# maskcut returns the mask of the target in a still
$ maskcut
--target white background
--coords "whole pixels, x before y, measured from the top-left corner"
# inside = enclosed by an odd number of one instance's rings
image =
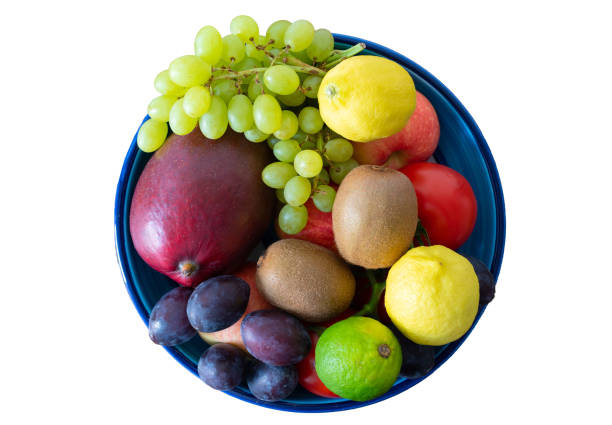
[[[610,166],[612,77],[610,16],[603,7],[606,2],[513,2],[435,1],[308,2],[178,1],[123,1],[117,2],[4,2],[0,10],[0,118],[3,128],[0,157],[1,222],[0,367],[0,422],[4,424],[37,423],[169,423],[180,424],[219,421],[277,424],[336,423],[610,423],[611,338],[611,211]],[[462,101],[482,129],[497,162],[505,194],[508,220],[506,250],[496,298],[465,345],[429,379],[397,397],[356,411],[315,415],[283,413],[256,407],[209,389],[148,339],[146,329],[127,295],[115,257],[113,234],[114,195],[125,152],[153,96],[152,78],[175,57],[190,52],[198,28],[209,23],[227,34],[231,17],[244,13],[255,17],[263,30],[274,20],[307,18],[316,26],[369,39],[403,53],[433,73]]]

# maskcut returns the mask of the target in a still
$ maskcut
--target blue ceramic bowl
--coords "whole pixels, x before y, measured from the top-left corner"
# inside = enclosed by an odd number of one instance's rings
[[[497,278],[500,270],[505,243],[505,210],[501,184],[494,160],[482,134],[469,113],[446,87],[426,70],[405,57],[383,46],[354,37],[335,34],[337,48],[343,49],[363,41],[367,47],[365,54],[384,56],[404,66],[412,75],[417,89],[427,97],[436,109],[439,118],[441,130],[439,146],[434,156],[437,161],[458,171],[467,178],[473,188],[478,204],[478,216],[474,230],[469,240],[461,247],[460,252],[477,257],[487,264]],[[134,187],[150,155],[139,151],[134,137],[124,162],[117,190],[115,206],[115,231],[117,255],[128,293],[146,325],[151,309],[162,295],[177,285],[170,279],[147,266],[135,251],[129,232],[129,211]],[[315,396],[300,388],[288,399],[273,403],[256,400],[244,386],[227,393],[244,401],[274,409],[301,412],[324,412],[351,409],[374,403],[399,394],[424,379],[410,380],[401,378],[384,396],[365,402],[357,402],[341,399],[331,399]],[[197,361],[208,345],[196,337],[187,343],[166,349],[177,361],[197,376]],[[467,338],[471,330],[464,337],[439,349],[436,356],[436,365],[431,373],[447,360]],[[484,307],[479,310],[474,327],[484,311]]]

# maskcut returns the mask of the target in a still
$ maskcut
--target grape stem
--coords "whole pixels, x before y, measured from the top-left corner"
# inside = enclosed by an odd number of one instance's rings
[[[318,187],[319,181],[319,175],[316,175],[312,182],[312,193],[314,194],[316,191]]]
[[[359,43],[350,48],[335,54],[334,53],[326,59],[321,68],[328,70],[340,63],[342,61],[363,51],[367,46],[363,43]]]
[[[286,48],[277,55],[265,50],[265,54],[272,59],[270,66],[274,65],[279,58],[280,58],[283,63],[286,64],[298,72],[307,73],[313,75],[317,75],[323,77],[326,73],[326,71],[303,62],[293,56],[286,54],[290,51]]]
[[[272,60],[269,66],[271,67],[271,66],[275,65],[278,59],[289,52],[289,46],[285,46],[280,52],[275,55],[271,54],[271,52],[263,51],[267,54],[269,52],[272,59]]]
[[[324,141],[323,137],[322,132],[320,132],[317,134],[317,138],[316,145],[317,149],[322,156],[324,153]]]
[[[276,55],[269,51],[264,50],[265,54],[271,58],[271,67],[279,60],[297,72],[322,77],[326,75],[327,71],[345,59],[355,55],[365,49],[365,43],[360,43],[348,49],[339,51],[335,50],[329,58],[322,64],[320,68],[308,64],[289,54],[287,47]],[[240,81],[249,76],[267,71],[268,67],[255,68],[242,71],[234,71],[225,66],[211,68],[213,72],[223,71],[225,74],[213,76],[207,83],[209,86],[212,82],[221,80],[234,79]]]
[[[362,309],[352,316],[371,316],[376,319],[378,319],[377,308],[380,298],[386,286],[386,281],[378,282],[372,270],[366,270],[366,274],[372,287],[372,291],[370,299],[362,308]]]
[[[269,68],[265,67],[261,67],[259,68],[254,68],[242,71],[228,71],[224,74],[215,76],[211,78],[211,81],[215,81],[231,79],[240,79],[262,72],[264,72]],[[288,66],[298,72],[302,73],[313,74],[313,69],[317,70],[317,75],[323,76],[326,72],[316,68],[312,67],[308,65],[306,67],[289,65]],[[212,68],[213,72],[220,70],[225,70],[222,68]]]
[[[282,58],[283,63],[287,64],[293,68],[296,67],[303,69],[302,73],[306,73],[323,77],[326,73],[326,71],[316,67],[309,65],[294,57],[294,56],[289,55]]]
[[[318,68],[305,64],[303,65],[287,65],[296,71],[297,72],[304,73],[312,75],[316,75],[321,77],[325,76],[326,72]]]

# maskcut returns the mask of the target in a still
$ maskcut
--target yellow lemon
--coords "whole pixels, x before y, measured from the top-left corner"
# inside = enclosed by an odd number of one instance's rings
[[[392,135],[400,131],[413,113],[416,102],[416,93],[414,83],[409,73],[397,63],[382,57],[363,55],[346,59],[327,73],[322,80],[318,93],[319,108],[322,119],[333,131],[350,140],[360,142],[367,142]]]
[[[428,247],[419,247],[411,249],[394,264],[388,273],[385,296],[385,307],[392,321],[405,336],[416,343],[426,345],[443,345],[458,339],[469,330],[477,314],[479,302],[479,283],[471,263],[464,257],[452,250],[443,246],[437,245]]]

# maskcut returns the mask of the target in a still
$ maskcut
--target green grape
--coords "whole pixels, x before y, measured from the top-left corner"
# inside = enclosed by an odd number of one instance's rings
[[[312,141],[308,140],[300,144],[302,150],[316,150],[316,144]]]
[[[169,118],[169,114],[170,110],[177,99],[176,97],[167,95],[162,95],[155,98],[149,103],[148,108],[148,115],[154,120],[162,122],[168,122]]]
[[[332,181],[337,184],[340,184],[346,175],[353,169],[360,164],[354,159],[352,158],[347,161],[339,163],[335,163],[334,165],[330,167],[329,171]]]
[[[298,89],[300,82],[300,80],[297,74],[293,69],[286,65],[274,65],[267,69],[264,74],[264,83],[270,90],[280,95],[290,95]]]
[[[313,64],[311,60],[308,56],[305,49],[301,51],[297,52],[292,52],[291,55],[303,62],[307,64],[312,65]]]
[[[298,20],[289,25],[286,30],[284,36],[284,41],[285,45],[289,45],[291,51],[296,52],[306,49],[311,43],[314,37],[314,27],[308,20]]]
[[[306,142],[306,141],[311,139],[312,137],[313,136],[309,135],[298,129],[295,135],[291,137],[293,138],[292,139],[296,140],[301,143]]]
[[[281,126],[274,134],[275,137],[281,140],[287,140],[292,138],[296,134],[299,125],[297,116],[292,111],[286,110],[282,110],[282,121]]]
[[[328,159],[333,162],[343,162],[347,161],[352,157],[353,153],[353,145],[348,141],[342,138],[336,138],[328,141],[325,145],[325,153]]]
[[[269,134],[264,133],[255,127],[252,128],[244,132],[244,135],[246,139],[254,143],[258,143],[262,142],[268,138]]]
[[[311,184],[309,180],[303,177],[299,176],[295,176],[289,180],[286,184],[284,188],[284,196],[288,204],[296,207],[302,205],[309,199],[311,192]]]
[[[300,112],[298,117],[300,129],[306,133],[311,134],[315,134],[319,132],[323,127],[324,123],[317,108],[308,106],[310,107],[304,107]]]
[[[296,91],[288,95],[279,95],[278,98],[284,105],[291,107],[295,107],[300,105],[304,102],[305,98],[305,96],[301,91],[297,90]]]
[[[212,73],[213,82],[215,81],[214,79],[227,73],[227,69],[225,67],[228,65],[226,64],[220,65],[219,63],[219,68],[214,69]]]
[[[326,127],[325,130],[326,130],[326,134],[327,140],[330,140],[336,138],[343,138],[339,134],[335,132],[328,127]]]
[[[303,150],[297,154],[294,159],[294,166],[297,173],[303,177],[309,178],[313,177],[317,175],[321,172],[323,164],[322,158],[319,153],[313,150]]]
[[[212,84],[213,94],[220,97],[226,104],[230,101],[232,97],[238,94],[239,88],[234,80],[227,79],[217,81]]]
[[[265,46],[265,37],[258,35],[255,40],[254,44],[249,43],[245,45],[245,50],[247,57],[255,59],[261,62],[266,59],[266,55],[264,50],[256,48],[259,46]]]
[[[183,96],[187,89],[176,84],[170,79],[169,70],[164,70],[159,73],[156,77],[154,81],[154,86],[157,91],[163,95],[166,95],[178,97]]]
[[[282,48],[285,46],[284,41],[284,37],[286,29],[292,24],[286,20],[278,20],[271,24],[267,30],[266,35],[266,42],[273,40],[272,46],[278,48]]]
[[[202,86],[194,86],[188,90],[183,99],[183,108],[186,114],[194,118],[199,118],[208,111],[211,103],[211,97],[210,90]]]
[[[248,98],[248,85],[250,84],[242,82],[244,83],[240,85],[240,93],[243,94],[247,95]]]
[[[232,19],[230,26],[230,32],[236,35],[244,42],[253,41],[259,34],[259,28],[255,20],[249,16],[243,15],[239,15]]]
[[[284,188],[287,182],[297,174],[292,164],[281,162],[275,162],[266,166],[262,171],[262,179],[265,184],[270,187],[276,189]]]
[[[261,62],[251,57],[246,57],[239,63],[235,64],[230,68],[233,70],[237,72],[238,72],[261,67]],[[248,77],[251,78],[252,76]]]
[[[330,177],[328,172],[326,168],[323,168],[317,177],[318,177],[318,184],[321,185],[325,185],[329,184],[330,180]]]
[[[218,31],[213,26],[206,26],[201,28],[197,34],[194,43],[195,54],[207,63],[211,65],[216,65],[221,58],[223,50],[223,44],[222,39]]]
[[[261,63],[253,58],[247,57],[238,64],[235,65],[232,69],[238,72],[261,67]],[[244,87],[243,92],[247,93],[249,83],[253,80],[254,74],[242,78],[242,83]]]
[[[310,59],[314,62],[322,62],[329,57],[332,52],[334,48],[334,40],[333,36],[329,30],[325,29],[319,29],[314,32],[314,36],[312,41],[310,45],[307,49],[307,54]]]
[[[288,203],[287,202],[284,196],[284,189],[276,189],[275,192],[276,192],[276,196],[279,201],[284,204]]]
[[[285,205],[280,210],[278,218],[278,223],[281,230],[288,234],[296,234],[303,230],[308,221],[308,211],[304,205],[296,207],[289,205]]]
[[[313,202],[318,209],[323,212],[330,212],[332,209],[336,194],[336,191],[331,187],[327,185],[319,185],[314,191],[312,196]]]
[[[250,81],[247,92],[249,98],[253,103],[259,95],[266,94],[271,94],[270,90],[264,85],[262,80],[263,76],[263,73],[259,73],[257,76]]]
[[[180,135],[184,135],[190,133],[194,129],[198,122],[197,118],[193,118],[186,114],[183,107],[183,98],[176,101],[173,105],[170,111],[169,116],[169,124],[171,129],[175,134]]]
[[[223,37],[222,41],[223,47],[222,60],[228,64],[239,63],[244,59],[245,55],[245,47],[244,43],[236,34],[231,34]]]
[[[279,56],[282,52],[282,50],[277,48],[269,48],[265,50],[270,54],[267,54],[265,59],[261,61],[263,62],[261,63],[265,66],[263,67],[268,67],[271,65],[273,58],[271,57],[274,57]]]
[[[153,152],[163,145],[166,139],[168,128],[167,123],[151,119],[142,124],[138,132],[137,139],[137,144],[140,149],[145,152]]]
[[[170,79],[179,86],[188,87],[205,84],[211,76],[211,65],[206,62],[199,57],[194,55],[186,55],[175,59],[171,62],[168,70]]]
[[[273,145],[273,151],[274,155],[279,161],[292,163],[295,157],[301,150],[300,146],[298,142],[294,140],[282,140],[284,141],[279,141]]]
[[[253,114],[254,122],[257,128],[264,133],[271,134],[278,130],[282,124],[282,110],[277,100],[272,96],[268,94],[264,94],[258,96],[255,100],[253,106]]]
[[[322,79],[321,77],[313,75],[308,75],[302,83],[302,87],[305,91],[305,97],[316,99],[318,95],[318,92]]]
[[[273,135],[270,135],[267,140],[267,143],[271,150],[272,148],[273,150],[274,145],[280,141],[280,140]]]
[[[239,95],[233,96],[228,105],[228,118],[230,127],[236,132],[242,133],[253,127],[253,122],[252,103],[246,95],[241,94]]]
[[[302,150],[311,149],[316,149],[315,137],[312,135],[307,134],[300,130],[298,130],[294,136],[293,135],[292,139],[298,141]]]
[[[210,107],[206,113],[200,117],[199,123],[199,127],[203,135],[208,138],[214,140],[220,138],[226,131],[228,124],[228,116],[226,103],[218,96],[213,96],[211,100]]]

